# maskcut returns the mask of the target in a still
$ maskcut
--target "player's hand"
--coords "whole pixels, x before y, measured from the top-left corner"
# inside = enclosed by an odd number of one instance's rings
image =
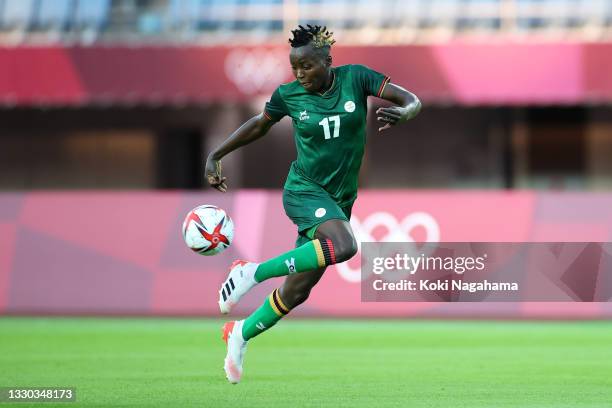
[[[376,113],[378,122],[384,122],[384,126],[378,128],[379,132],[388,129],[399,122],[401,118],[401,114],[400,107],[390,107],[386,108],[381,108],[377,109]]]
[[[221,161],[213,159],[209,156],[206,162],[205,171],[205,175],[208,182],[212,187],[222,192],[227,192],[227,186],[225,182],[227,178],[222,176],[222,168]]]
[[[401,123],[411,119],[417,115],[420,109],[420,104],[414,106],[410,105],[406,107],[395,106],[384,108],[379,108],[376,112],[377,116],[377,120],[385,124],[377,130],[383,131],[399,123]]]

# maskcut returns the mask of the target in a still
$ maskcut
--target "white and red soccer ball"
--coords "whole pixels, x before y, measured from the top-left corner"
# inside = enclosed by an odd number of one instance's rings
[[[188,213],[183,223],[182,230],[184,240],[188,247],[199,254],[207,256],[219,254],[231,245],[234,233],[234,227],[233,222],[223,209],[217,207],[212,205],[202,205],[195,208]]]

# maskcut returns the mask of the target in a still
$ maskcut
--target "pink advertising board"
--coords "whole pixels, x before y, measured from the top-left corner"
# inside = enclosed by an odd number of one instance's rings
[[[112,314],[217,316],[217,291],[233,259],[265,260],[292,248],[295,238],[295,228],[283,213],[280,191],[242,190],[234,193],[138,192],[41,192],[0,194],[0,314]],[[403,241],[456,242],[580,242],[585,241],[610,242],[612,237],[612,194],[507,192],[393,191],[362,191],[353,211],[352,225],[359,240],[365,242]],[[542,302],[452,303],[431,302],[389,303],[361,303],[359,258],[330,267],[306,303],[291,313],[302,316],[393,317],[561,318],[603,318],[612,316],[612,303]],[[184,245],[180,231],[183,218],[191,208],[204,203],[218,205],[228,211],[236,226],[234,245],[221,255],[206,257],[195,254]],[[244,298],[235,315],[248,314],[281,280],[275,279],[258,286]]]
[[[0,47],[0,104],[11,106],[121,104],[185,105],[227,101],[246,101],[258,96],[269,97],[278,85],[293,80],[288,60],[289,44],[272,46],[218,46],[208,47],[186,46],[102,46],[80,47],[48,46]],[[372,46],[334,46],[333,55],[335,65],[363,64],[391,76],[392,81],[412,90],[426,103],[470,105],[531,105],[609,103],[612,99],[612,43],[539,42],[486,42],[470,43],[456,41],[435,45]]]

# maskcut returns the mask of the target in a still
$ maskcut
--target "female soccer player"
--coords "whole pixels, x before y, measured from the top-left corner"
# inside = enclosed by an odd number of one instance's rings
[[[258,283],[273,277],[287,276],[282,286],[274,290],[260,307],[246,319],[225,323],[222,335],[228,346],[224,367],[228,379],[232,384],[240,381],[247,341],[267,330],[291,310],[306,300],[311,290],[324,273],[326,266],[346,261],[357,253],[357,244],[349,223],[352,207],[357,195],[357,184],[366,138],[367,97],[371,95],[390,101],[398,106],[377,109],[377,120],[384,123],[379,132],[415,117],[421,109],[420,101],[414,94],[390,82],[388,77],[361,65],[349,65],[332,67],[331,46],[335,41],[325,27],[307,25],[292,31],[290,62],[296,80],[279,86],[272,95],[263,112],[247,121],[208,156],[205,173],[209,184],[223,193],[227,190],[226,179],[221,173],[221,158],[233,151],[264,136],[273,125],[285,116],[292,117],[298,159],[292,163],[283,191],[283,203],[286,214],[297,225],[298,233],[296,248],[277,257],[261,263],[235,261],[219,292],[219,306],[222,313],[228,313],[246,292]]]

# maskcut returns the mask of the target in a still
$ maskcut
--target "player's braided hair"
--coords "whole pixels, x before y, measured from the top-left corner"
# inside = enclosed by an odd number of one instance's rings
[[[318,25],[312,26],[308,23],[306,28],[301,25],[299,25],[297,30],[292,30],[293,39],[289,39],[289,42],[294,49],[311,43],[314,48],[320,48],[329,47],[336,42],[332,37],[334,33],[327,31],[327,27],[322,27]]]

